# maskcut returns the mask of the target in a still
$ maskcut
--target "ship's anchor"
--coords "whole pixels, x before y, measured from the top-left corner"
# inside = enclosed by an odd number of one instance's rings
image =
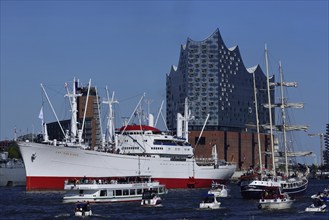
[[[31,162],[35,162],[34,161],[36,158],[36,153],[35,153],[31,155]]]

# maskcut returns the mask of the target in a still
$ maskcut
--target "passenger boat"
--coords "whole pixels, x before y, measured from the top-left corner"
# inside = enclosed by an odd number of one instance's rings
[[[212,194],[216,196],[217,197],[228,197],[229,195],[229,190],[227,186],[223,184],[220,184],[216,182],[213,182],[212,185],[211,189],[208,192],[208,194]]]
[[[152,190],[144,190],[143,193],[142,197],[141,206],[148,207],[161,207],[162,205],[162,200],[161,198],[156,191]]]
[[[282,193],[280,187],[267,187],[264,191],[262,195],[262,197],[259,201],[259,203],[258,208],[261,209],[276,210],[287,209],[291,208],[292,205],[294,200],[291,199],[287,193]]]
[[[168,188],[207,188],[211,186],[212,180],[223,183],[228,182],[235,171],[236,165],[221,161],[206,165],[198,163],[195,158],[192,145],[188,142],[188,120],[190,120],[188,108],[188,102],[186,99],[184,116],[180,115],[177,121],[177,134],[174,135],[168,132],[163,132],[155,128],[151,120],[146,124],[134,124],[129,122],[123,126],[106,142],[105,146],[98,146],[92,149],[83,142],[82,136],[83,127],[79,127],[84,125],[84,123],[76,123],[77,119],[77,96],[82,94],[76,94],[76,84],[74,79],[72,93],[67,87],[67,95],[70,99],[71,113],[71,129],[66,133],[61,129],[65,138],[62,140],[51,140],[44,138],[43,143],[21,142],[18,143],[25,164],[26,174],[26,190],[62,190],[65,179],[81,178],[87,176],[93,178],[116,178],[129,176],[144,175],[150,176]],[[109,114],[108,130],[114,127],[112,121],[114,116]],[[109,106],[114,100],[108,100]]]
[[[75,211],[74,209],[75,216],[83,216],[81,217],[87,216],[91,216],[92,214],[92,210],[91,210],[89,202],[82,202],[84,203],[77,202],[75,206]]]
[[[207,194],[199,205],[199,208],[202,209],[219,209],[221,204],[219,200],[219,197],[218,197],[213,194]]]
[[[149,177],[144,177],[136,176],[134,177],[130,177],[114,179],[94,179],[85,177],[80,180],[74,179],[76,180],[65,181],[64,189],[66,193],[63,198],[63,203],[69,203],[81,201],[84,201],[96,203],[106,202],[110,203],[115,202],[125,202],[138,201],[142,200],[142,196],[144,191],[149,190],[159,195],[167,193],[165,186],[160,184],[156,181],[152,181]]]
[[[324,203],[321,199],[317,198],[315,198],[314,200],[313,198],[313,203],[308,207],[304,210],[307,212],[326,212],[326,204],[324,204]]]

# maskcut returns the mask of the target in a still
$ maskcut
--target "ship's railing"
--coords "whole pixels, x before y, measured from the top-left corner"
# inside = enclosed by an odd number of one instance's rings
[[[203,166],[215,165],[215,160],[212,158],[196,158],[195,160],[198,165]],[[217,165],[226,165],[229,163],[225,162],[227,161],[219,160]]]
[[[67,185],[73,185],[94,184],[133,184],[148,183],[152,182],[153,183],[158,183],[158,181],[151,180],[151,178],[143,177],[137,177],[117,178],[91,178],[83,177],[85,178],[78,179],[74,178],[76,179],[65,180],[64,184]]]

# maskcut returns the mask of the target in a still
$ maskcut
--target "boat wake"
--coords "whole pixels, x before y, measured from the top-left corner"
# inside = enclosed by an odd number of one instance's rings
[[[57,218],[61,218],[72,217],[70,216],[74,217],[74,212],[73,214],[67,213],[63,213],[59,214],[53,217]],[[102,218],[107,219],[107,218],[111,218],[110,216],[95,214],[93,214],[92,217]]]

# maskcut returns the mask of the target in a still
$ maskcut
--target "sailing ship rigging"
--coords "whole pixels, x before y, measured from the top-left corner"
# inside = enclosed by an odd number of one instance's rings
[[[271,143],[272,170],[268,171],[263,171],[261,161],[262,153],[259,149],[260,172],[256,173],[253,172],[246,175],[241,176],[240,180],[241,192],[242,196],[245,198],[259,199],[263,190],[269,186],[277,186],[282,188],[282,191],[292,195],[296,195],[304,193],[306,191],[308,183],[308,177],[309,171],[307,167],[303,174],[294,169],[291,173],[289,169],[290,160],[288,159],[290,156],[303,155],[307,155],[311,152],[307,152],[303,154],[299,153],[289,152],[287,137],[287,131],[306,130],[308,126],[300,125],[289,125],[287,122],[286,108],[303,108],[303,103],[287,103],[287,100],[284,96],[284,87],[296,87],[298,83],[292,82],[283,82],[283,74],[281,62],[279,64],[280,82],[270,82],[270,78],[268,72],[267,49],[265,46],[266,69],[268,97],[268,103],[263,106],[269,109],[269,117],[270,125],[261,125],[263,129],[270,131]],[[280,152],[276,150],[279,146],[278,136],[281,134],[282,136],[280,143],[283,150],[284,162],[283,163],[285,166],[283,171],[279,170],[280,168],[278,165]],[[272,103],[271,99],[270,90],[276,86],[280,88],[280,103]],[[273,124],[272,119],[273,109],[280,108],[281,124]],[[255,91],[255,103],[257,99]],[[258,119],[256,119],[257,125],[258,128]],[[274,131],[276,132],[276,136],[274,136]]]

